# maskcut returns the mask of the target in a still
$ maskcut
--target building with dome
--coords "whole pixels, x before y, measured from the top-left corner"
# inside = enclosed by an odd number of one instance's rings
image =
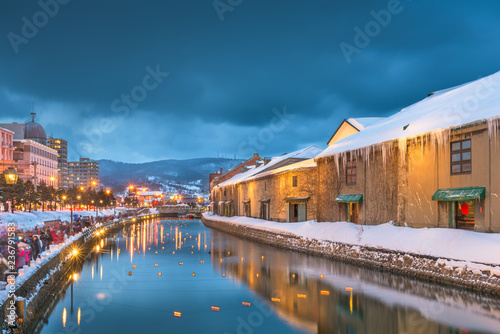
[[[31,113],[32,119],[30,122],[25,123],[24,138],[25,139],[34,141],[46,146],[47,146],[47,138],[45,130],[39,123],[35,122],[36,113]]]
[[[47,138],[45,130],[40,124],[35,121],[36,113],[31,113],[32,119],[24,124],[16,123],[8,123],[0,124],[0,127],[14,132],[13,139],[13,144],[14,148],[13,155],[13,166],[17,169],[19,176],[23,181],[30,180],[34,183],[38,184],[43,181],[49,186],[58,187],[58,152],[47,146]]]

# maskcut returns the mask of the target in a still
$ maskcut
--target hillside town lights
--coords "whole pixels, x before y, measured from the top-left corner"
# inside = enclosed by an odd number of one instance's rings
[[[18,174],[15,168],[11,167],[9,167],[3,173],[7,184],[16,184],[18,180]]]

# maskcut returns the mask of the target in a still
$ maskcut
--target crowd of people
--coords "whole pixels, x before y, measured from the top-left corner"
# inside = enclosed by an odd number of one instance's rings
[[[82,231],[84,229],[99,223],[104,223],[115,218],[115,216],[100,217],[73,215],[73,223],[59,221],[45,222],[43,228],[35,227],[34,229],[18,234],[14,240],[14,244],[9,248],[9,241],[6,233],[0,236],[0,279],[5,282],[7,273],[12,274],[12,270],[8,267],[8,262],[9,254],[14,248],[15,254],[15,270],[18,271],[26,265],[28,266],[41,255],[45,251],[50,249],[50,245],[54,245],[64,243],[67,238]],[[118,218],[122,218],[131,215],[119,213]]]
[[[27,264],[28,266],[40,256],[40,254],[49,249],[50,245],[54,245],[64,243],[67,238],[82,231],[82,230],[100,222],[105,222],[113,217],[84,217],[75,215],[72,224],[68,222],[55,221],[51,222],[46,222],[44,227],[40,228],[36,227],[33,229],[18,235],[10,249],[7,237],[0,238],[0,272],[2,275],[1,280],[6,281],[6,274],[11,272],[8,266],[9,251],[15,250],[15,262],[17,271]]]

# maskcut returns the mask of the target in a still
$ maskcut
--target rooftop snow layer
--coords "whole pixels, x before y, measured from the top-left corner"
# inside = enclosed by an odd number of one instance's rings
[[[401,138],[410,137],[429,132],[458,126],[492,118],[500,116],[500,71],[494,74],[462,85],[439,91],[420,101],[403,109],[398,113],[367,126],[364,130],[341,140],[331,145],[317,157],[327,156],[346,151],[353,150]]]
[[[384,117],[366,117],[362,118],[350,118],[346,120],[351,124],[351,125],[355,127],[360,131],[364,130],[367,127],[373,125],[373,124],[382,120],[386,118]]]
[[[317,163],[314,160],[314,158],[310,158],[312,159],[305,160],[295,163],[278,168],[269,171],[265,171],[263,172],[248,178],[249,179],[255,179],[263,177],[270,175],[273,175],[281,173],[288,172],[301,169],[309,168],[313,168],[317,167]]]
[[[289,158],[300,159],[310,159],[315,157],[324,150],[316,146],[313,145],[306,148],[287,154],[277,157],[272,158],[268,164],[257,167],[242,173],[236,175],[232,178],[220,184],[220,186],[224,186],[236,184],[243,181],[248,179],[253,176],[269,169],[273,166]]]

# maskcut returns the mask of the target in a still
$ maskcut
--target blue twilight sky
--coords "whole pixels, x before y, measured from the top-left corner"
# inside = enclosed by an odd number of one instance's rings
[[[313,144],[323,147],[342,119],[350,117],[386,116],[427,96],[430,92],[476,79],[500,70],[500,1],[412,1],[238,0],[154,0],[147,1],[65,0],[20,1],[0,0],[0,122],[22,122],[28,119],[34,101],[38,119],[49,135],[68,139],[71,157],[109,158],[117,161],[138,162],[172,158],[213,157],[219,151],[221,156],[245,158],[255,151],[264,156],[274,156]]]

